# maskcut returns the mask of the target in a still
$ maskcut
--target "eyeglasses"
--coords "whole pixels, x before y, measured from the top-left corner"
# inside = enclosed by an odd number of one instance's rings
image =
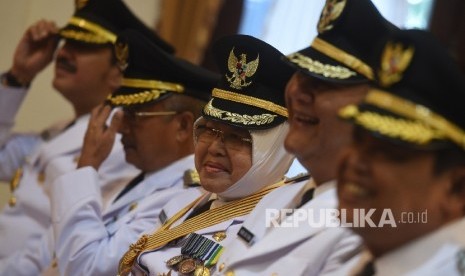
[[[214,142],[219,136],[222,142],[226,148],[236,150],[242,149],[246,147],[250,147],[252,143],[252,139],[243,137],[233,133],[226,133],[223,131],[205,126],[206,125],[197,125],[194,131],[194,138],[196,142],[202,142],[200,143],[210,144]]]
[[[125,118],[129,119],[131,121],[137,121],[144,117],[163,116],[174,115],[178,113],[179,112],[173,111],[167,111],[149,112],[145,112],[141,111],[139,112],[135,110],[131,109],[128,109],[124,108],[123,111]]]

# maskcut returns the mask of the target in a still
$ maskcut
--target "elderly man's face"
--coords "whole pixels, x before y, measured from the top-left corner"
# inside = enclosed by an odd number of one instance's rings
[[[305,75],[301,73],[296,73],[289,82],[286,88],[286,104],[289,110],[289,117],[290,129],[285,141],[285,146],[287,150],[295,155],[302,164],[311,172],[317,183],[331,180],[336,177],[336,165],[341,150],[344,146],[348,145],[351,139],[351,125],[344,122],[338,117],[338,110],[346,105],[360,102],[366,94],[368,89],[368,85],[353,85],[349,86],[337,85],[321,81]]]
[[[179,131],[179,123],[177,119],[180,115],[143,116],[139,117],[136,113],[166,112],[172,110],[166,110],[162,101],[154,104],[134,109],[125,109],[123,120],[119,131],[122,135],[121,141],[124,147],[126,161],[141,170],[148,172],[160,170],[176,160],[178,158],[176,153],[179,149],[179,145],[176,139],[177,132]]]
[[[392,217],[396,227],[386,224],[381,227],[375,228],[367,226],[352,228],[362,236],[373,254],[380,255],[407,242],[438,228],[455,218],[451,211],[456,203],[461,201],[458,196],[451,192],[453,175],[451,169],[440,173],[434,172],[435,154],[431,151],[425,151],[415,150],[383,140],[377,139],[365,130],[356,129],[353,143],[347,150],[341,160],[338,176],[338,188],[339,208],[347,212],[347,221],[353,223],[357,218],[357,210],[364,209],[366,214],[371,208],[376,210],[371,217],[376,226],[380,226],[383,211],[393,213],[390,217],[383,217],[388,219]]]

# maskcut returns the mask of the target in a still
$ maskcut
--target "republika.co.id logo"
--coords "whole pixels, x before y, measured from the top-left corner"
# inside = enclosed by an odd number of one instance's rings
[[[427,210],[420,212],[403,212],[396,218],[392,210],[387,208],[382,210],[372,209],[353,209],[349,210],[345,209],[328,208],[320,209],[272,209],[266,209],[266,217],[265,219],[266,227],[299,227],[305,224],[311,227],[348,227],[352,228],[365,227],[397,227],[398,224],[414,224],[412,223],[422,224],[427,223]],[[378,219],[373,219],[374,216]]]

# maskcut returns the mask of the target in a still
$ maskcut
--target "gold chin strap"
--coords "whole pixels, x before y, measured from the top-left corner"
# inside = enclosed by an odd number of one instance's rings
[[[240,103],[249,105],[253,106],[273,112],[287,118],[288,116],[288,110],[284,107],[276,104],[272,102],[257,98],[220,89],[214,87],[212,94],[213,97],[219,98]]]
[[[99,37],[107,42],[112,43],[116,42],[117,36],[113,33],[104,28],[97,24],[82,18],[73,16],[69,21],[68,24],[85,30]],[[66,37],[66,34],[69,34],[67,30],[63,30],[65,31],[61,31],[62,35]]]
[[[183,85],[176,83],[167,82],[155,80],[136,79],[124,78],[122,81],[121,85],[127,87],[133,88],[152,89],[165,90],[173,92],[183,93],[185,89]]]
[[[150,235],[143,235],[136,243],[131,245],[129,249],[121,259],[119,265],[119,276],[128,275],[137,258],[142,252],[157,249],[178,238],[208,227],[231,219],[249,214],[259,201],[267,194],[276,188],[284,185],[285,181],[281,181],[272,185],[268,186],[256,193],[247,197],[233,201],[221,206],[202,213],[187,220],[173,228],[169,229],[171,225],[183,216],[206,195],[203,195],[195,200],[185,207],[171,218],[159,229],[154,233]]]
[[[374,79],[373,69],[365,63],[356,57],[347,53],[331,44],[317,37],[312,41],[311,47],[315,49],[337,61],[354,70],[360,74],[364,76],[370,80]]]
[[[408,118],[419,121],[435,129],[445,137],[446,137],[465,149],[465,133],[462,129],[438,114],[421,105],[416,104],[409,101],[377,89],[372,89],[368,94],[364,102],[366,102]]]
[[[184,86],[180,84],[155,80],[134,79],[124,78],[122,81],[121,86],[124,87],[145,89],[136,93],[121,95],[110,95],[106,98],[111,104],[116,105],[127,105],[140,104],[158,99],[160,97],[165,94],[169,92],[180,93],[184,93]]]
[[[404,117],[409,120],[396,118],[372,112],[359,112],[357,107],[353,106],[349,106],[341,109],[340,116],[344,118],[354,118],[356,122],[370,130],[378,131],[384,135],[391,137],[396,138],[421,145],[425,145],[435,139],[442,140],[449,139],[465,150],[465,132],[460,128],[443,117],[427,108],[378,89],[371,89],[365,99],[364,102],[399,115]]]

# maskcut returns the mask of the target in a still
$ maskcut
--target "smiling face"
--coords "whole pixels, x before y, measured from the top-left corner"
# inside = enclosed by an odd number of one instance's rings
[[[286,88],[286,104],[289,111],[289,117],[290,129],[285,141],[285,146],[287,150],[295,155],[302,165],[312,172],[312,175],[317,183],[321,183],[335,178],[337,161],[342,148],[351,141],[351,125],[344,122],[337,116],[339,109],[347,105],[360,102],[366,94],[368,89],[368,84],[347,86],[337,85],[326,82],[310,77],[298,72],[291,78]]]
[[[114,91],[119,85],[122,76],[117,66],[112,63],[112,51],[110,47],[94,46],[89,46],[70,41],[65,41],[63,46],[57,50],[55,65],[55,76],[53,81],[53,85],[73,106],[78,116],[89,112],[97,105],[102,103],[110,93]]]
[[[435,171],[435,162],[436,158],[434,152],[414,150],[377,139],[364,130],[356,129],[354,141],[342,158],[338,176],[338,188],[339,208],[347,210],[348,222],[354,222],[353,209],[377,209],[371,218],[376,225],[378,225],[383,209],[391,209],[397,227],[385,226],[380,228],[362,227],[353,229],[363,237],[367,245],[376,257],[407,242],[438,228],[450,221],[463,215],[463,196],[457,196],[452,190],[453,170],[447,170],[440,173]],[[422,223],[416,216],[425,213],[427,223]],[[408,214],[414,214],[415,221],[407,222]]]
[[[212,143],[202,141],[202,139],[197,139],[195,147],[195,165],[199,175],[201,184],[204,189],[210,192],[217,193],[223,192],[233,185],[247,173],[252,166],[252,145],[249,143],[242,143],[241,147],[228,148],[219,135]],[[202,119],[206,120],[200,124],[213,129],[222,131],[226,137],[232,134],[236,137],[250,139],[251,137],[247,130],[227,125],[219,122]]]

